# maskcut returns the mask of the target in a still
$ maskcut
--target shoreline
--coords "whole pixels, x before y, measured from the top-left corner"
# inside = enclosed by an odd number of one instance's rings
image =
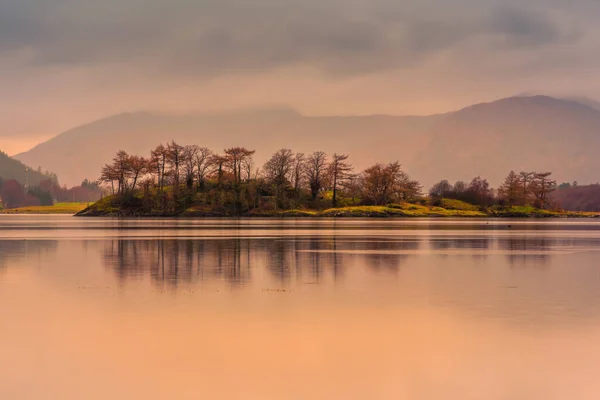
[[[448,218],[483,219],[600,219],[600,213],[560,212],[532,213],[505,213],[499,214],[479,212],[462,212],[458,210],[447,210],[443,213],[416,213],[404,212],[400,210],[392,212],[382,211],[349,211],[345,210],[337,211],[332,210],[320,211],[300,211],[299,210],[263,213],[242,213],[237,215],[212,212],[190,212],[166,214],[162,213],[141,213],[120,211],[104,213],[97,213],[84,210],[72,216],[84,218],[96,218],[100,217],[111,218],[151,218],[205,219],[277,219],[281,220],[288,219],[416,219],[435,218],[444,219]]]

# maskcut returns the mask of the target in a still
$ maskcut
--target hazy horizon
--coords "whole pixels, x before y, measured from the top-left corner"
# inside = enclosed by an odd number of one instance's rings
[[[567,5],[555,0],[527,2],[491,0],[482,1],[462,0],[451,3],[432,0],[417,3],[357,0],[289,1],[283,4],[274,0],[262,0],[249,3],[237,0],[192,2],[184,0],[123,1],[118,4],[68,0],[7,0],[0,5],[0,84],[9,95],[0,100],[1,148],[11,155],[26,150],[40,142],[66,130],[110,115],[147,109],[169,113],[228,110],[284,104],[306,115],[428,115],[456,110],[469,105],[526,93],[598,98],[600,85],[594,77],[600,58],[593,55],[599,30],[595,23],[600,10],[597,2],[583,0]]]

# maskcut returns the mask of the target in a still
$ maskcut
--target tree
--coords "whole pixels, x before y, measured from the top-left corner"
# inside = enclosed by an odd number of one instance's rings
[[[435,198],[440,198],[447,197],[453,190],[453,188],[447,180],[443,180],[438,183],[437,183],[430,188],[429,193],[430,197]]]
[[[27,205],[26,204],[26,199],[23,187],[14,179],[9,179],[4,182],[2,187],[1,196],[5,208],[15,208]]]
[[[486,206],[493,202],[493,198],[492,193],[487,179],[483,179],[479,176],[476,176],[470,183],[466,191],[471,203],[483,206]]]
[[[333,207],[337,207],[337,193],[339,186],[343,186],[352,176],[353,168],[351,164],[347,162],[349,155],[340,155],[336,153],[333,156],[328,168],[329,170],[329,174],[332,190],[333,191],[332,202]]]
[[[212,168],[212,172],[217,175],[217,181],[220,187],[222,185],[224,176],[224,166],[228,161],[227,157],[222,155],[216,154],[212,154],[210,157],[209,162]]]
[[[317,151],[308,157],[306,164],[306,177],[310,188],[312,200],[316,200],[319,192],[322,190],[325,185],[327,168],[327,154],[321,151]]]
[[[128,190],[132,193],[135,192],[136,186],[139,179],[142,176],[147,172],[148,168],[148,161],[143,157],[134,155],[130,156],[127,165],[127,175],[131,177],[132,183]]]
[[[365,198],[376,205],[385,205],[391,202],[401,200],[405,201],[419,197],[421,188],[417,181],[411,180],[405,172],[401,169],[401,165],[397,161],[386,165],[378,163],[366,169],[362,175],[362,185]]]
[[[112,188],[114,194],[114,181],[118,183],[117,193],[120,194],[126,191],[126,181],[129,171],[129,160],[130,156],[127,152],[120,150],[113,159],[112,164],[106,164],[101,171],[100,181],[106,183],[111,183]]]
[[[188,189],[192,189],[194,181],[196,168],[196,156],[199,150],[199,147],[195,145],[187,145],[183,147],[182,161],[185,178],[186,185]]]
[[[225,150],[226,165],[229,170],[232,174],[234,178],[234,183],[239,184],[242,182],[242,167],[245,161],[253,156],[256,150],[249,150],[243,147],[233,147]]]
[[[498,195],[503,198],[506,202],[508,206],[512,206],[518,204],[522,201],[522,190],[521,177],[513,171],[510,171],[509,175],[505,179],[503,183],[498,190]]]
[[[184,147],[173,141],[167,145],[166,152],[167,156],[166,160],[168,165],[170,166],[173,177],[173,182],[174,192],[177,193],[179,188],[180,178],[180,169],[183,161]]]
[[[263,172],[266,180],[275,186],[276,196],[278,200],[282,200],[283,191],[290,183],[294,161],[294,155],[291,149],[281,149],[274,154],[265,164],[263,167]]]
[[[166,147],[161,144],[151,151],[151,154],[149,164],[149,169],[156,171],[157,180],[158,186],[158,190],[162,197],[164,189],[165,177],[165,171],[167,163],[168,156]]]
[[[454,195],[458,195],[461,194],[467,190],[467,186],[465,182],[463,181],[456,181],[452,189],[452,193],[453,191]]]
[[[556,180],[551,179],[552,172],[546,172],[544,173],[535,173],[532,180],[531,185],[531,191],[535,198],[535,206],[539,208],[546,208],[550,206],[550,203],[552,194],[556,189]]]
[[[296,153],[293,163],[292,182],[293,187],[296,194],[298,195],[301,187],[304,181],[305,176],[306,162],[306,158],[304,153]]]
[[[531,189],[531,184],[534,178],[535,172],[529,172],[521,171],[519,175],[520,175],[521,187],[521,198],[524,204],[529,204],[531,199],[532,194]]]
[[[203,190],[205,185],[206,176],[212,167],[211,161],[212,151],[205,147],[199,147],[195,155],[195,165],[199,190]]]

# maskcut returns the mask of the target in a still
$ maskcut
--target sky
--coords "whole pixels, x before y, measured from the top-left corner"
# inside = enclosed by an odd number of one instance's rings
[[[0,13],[0,149],[13,155],[72,127],[117,113],[144,110],[175,113],[278,106],[291,107],[306,115],[363,115],[368,114],[423,115],[450,111],[475,103],[524,93],[586,96],[600,100],[600,52],[596,51],[600,40],[600,2],[593,0],[361,0],[1,0]]]

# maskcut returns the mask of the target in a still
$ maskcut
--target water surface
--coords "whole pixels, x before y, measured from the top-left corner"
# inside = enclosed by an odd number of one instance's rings
[[[600,224],[593,221],[539,221],[420,219],[407,220],[147,220],[84,219],[60,216],[0,216],[0,399],[338,399],[600,399],[600,345]]]

